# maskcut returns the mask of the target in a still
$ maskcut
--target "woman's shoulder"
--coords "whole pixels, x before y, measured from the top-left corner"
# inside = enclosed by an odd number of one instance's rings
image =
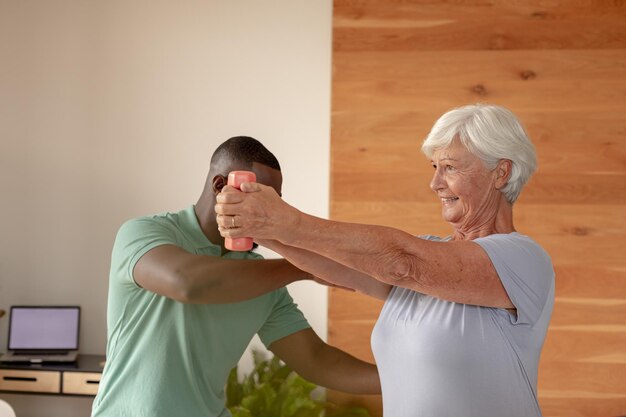
[[[482,237],[474,239],[474,242],[490,241],[505,242],[509,242],[513,244],[535,246],[541,248],[541,246],[532,238],[526,235],[520,233],[516,231],[509,233],[497,233]]]
[[[450,237],[445,237],[443,238],[439,236],[427,234],[423,235],[421,235],[415,236],[421,239],[432,241],[446,241],[450,239]]]
[[[532,258],[535,262],[541,258],[546,265],[551,266],[551,259],[549,255],[539,243],[530,237],[516,231],[511,233],[501,234],[494,234],[475,239],[474,242],[478,244],[489,253],[495,253],[501,256],[513,257],[525,260]]]

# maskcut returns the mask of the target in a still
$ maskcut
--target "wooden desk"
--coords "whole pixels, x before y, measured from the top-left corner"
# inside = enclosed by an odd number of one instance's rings
[[[34,364],[0,363],[0,392],[36,394],[65,395],[95,396],[97,392],[105,358],[104,355],[93,355],[79,354],[77,362],[65,364],[54,364],[50,363]]]

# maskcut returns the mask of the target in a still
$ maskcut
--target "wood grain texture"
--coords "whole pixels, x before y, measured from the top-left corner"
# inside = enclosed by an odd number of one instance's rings
[[[622,1],[584,1],[578,2],[556,1],[534,1],[524,2],[502,1],[451,1],[447,2],[415,1],[392,3],[366,0],[361,2],[345,1],[335,1],[334,18],[333,49],[339,51],[471,50],[534,49],[546,50],[555,49],[623,49],[623,23],[625,15]]]
[[[619,0],[531,0],[523,2],[500,0],[402,0],[338,0],[334,1],[331,160],[331,216],[334,220],[391,226],[415,234],[449,235],[452,229],[441,220],[439,204],[429,186],[432,168],[419,149],[436,118],[451,108],[469,103],[488,102],[507,106],[520,117],[536,147],[539,168],[522,193],[514,211],[516,228],[539,242],[552,257],[556,274],[556,298],[553,316],[541,358],[538,385],[540,403],[545,417],[577,416],[582,417],[626,415],[626,195],[626,2]],[[329,303],[329,341],[365,360],[372,360],[369,337],[383,303],[349,292],[331,289]],[[381,415],[381,397],[330,394],[336,401],[366,404],[376,417]]]

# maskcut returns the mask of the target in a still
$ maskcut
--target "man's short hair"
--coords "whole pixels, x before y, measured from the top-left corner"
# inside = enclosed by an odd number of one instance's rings
[[[215,151],[211,159],[211,166],[215,166],[227,161],[237,165],[241,165],[244,168],[251,169],[253,162],[259,163],[280,171],[280,166],[278,160],[262,143],[252,137],[244,136],[237,136],[229,139],[222,143]]]

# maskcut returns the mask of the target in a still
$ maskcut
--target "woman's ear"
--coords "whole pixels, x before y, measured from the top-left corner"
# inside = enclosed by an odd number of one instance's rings
[[[496,182],[495,184],[497,189],[500,189],[506,186],[510,177],[512,168],[512,161],[507,159],[503,159],[498,162],[495,170],[496,176]]]
[[[212,180],[212,190],[215,195],[219,194],[227,183],[227,178],[222,175],[217,174],[219,175],[214,176]]]

